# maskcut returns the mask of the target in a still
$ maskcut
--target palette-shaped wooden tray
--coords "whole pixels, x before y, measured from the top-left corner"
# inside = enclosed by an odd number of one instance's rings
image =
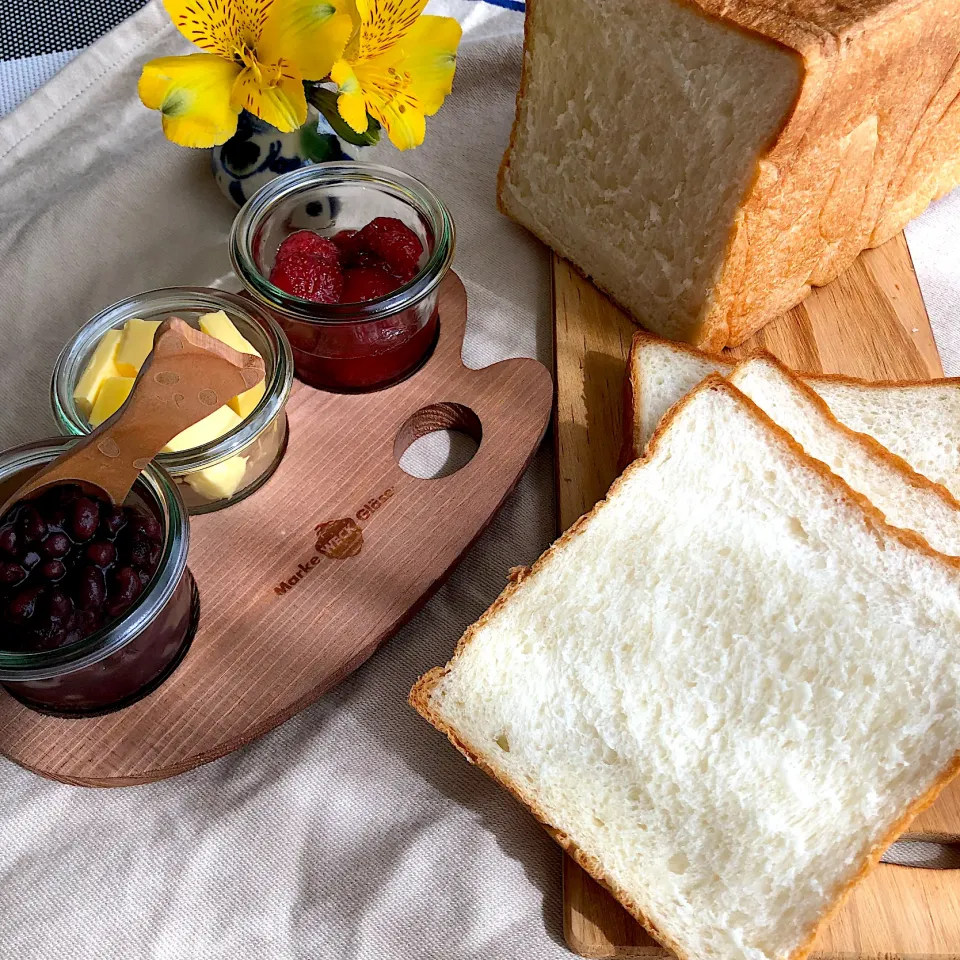
[[[870,379],[921,379],[941,377],[943,372],[905,241],[901,235],[878,249],[866,251],[850,269],[828,286],[814,291],[802,304],[762,330],[751,342],[731,353],[741,356],[760,345],[797,370],[844,374]],[[604,495],[616,472],[622,426],[622,384],[627,354],[635,328],[629,319],[562,260],[554,260],[554,281],[557,389],[556,437],[559,529],[565,529]],[[960,870],[936,871],[881,864],[854,892],[815,943],[814,954],[823,957],[960,958]],[[564,856],[564,925],[567,942],[578,954],[590,957],[671,957],[573,860]],[[907,836],[942,839],[960,838],[960,782],[954,781],[935,804],[913,822]]]
[[[68,783],[90,786],[118,786],[149,782],[174,775],[237,749],[295,714],[351,672],[420,607],[489,522],[522,473],[547,430],[554,391],[549,372],[535,360],[512,359],[475,371],[462,366],[461,351],[466,319],[466,295],[460,279],[450,273],[440,291],[440,335],[432,356],[411,378],[386,390],[360,395],[330,394],[297,384],[287,407],[291,435],[284,458],[271,480],[249,498],[225,510],[192,519],[189,564],[200,588],[201,614],[198,632],[182,664],[157,691],[128,708],[94,719],[64,719],[42,716],[0,693],[0,753],[38,774]],[[469,433],[480,444],[471,461],[451,476],[428,480],[411,477],[399,467],[400,456],[416,438],[443,428]]]

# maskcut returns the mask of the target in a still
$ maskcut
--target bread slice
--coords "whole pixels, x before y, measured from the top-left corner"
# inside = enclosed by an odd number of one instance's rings
[[[714,375],[679,404],[655,437],[647,458],[632,463],[597,507],[573,526],[528,571],[519,572],[490,609],[463,635],[452,662],[425,675],[412,690],[410,703],[460,750],[524,802],[568,851],[682,960],[797,960],[808,952],[818,928],[916,813],[930,803],[957,770],[960,745],[960,668],[955,653],[960,624],[960,573],[958,565],[884,523],[875,509],[816,461],[730,384]]]
[[[824,463],[854,490],[867,498],[885,517],[888,523],[918,533],[935,550],[951,556],[960,556],[960,507],[946,489],[914,471],[903,461],[866,434],[854,432],[836,419],[824,401],[771,356],[761,355],[742,362],[729,374],[728,380],[798,442],[807,454]]]
[[[528,0],[523,71],[512,138],[502,166],[499,191],[500,208],[568,259],[652,332],[712,350],[739,343],[847,267],[861,250],[893,237],[932,200],[960,183],[960,0],[859,0],[849,3],[797,0]]]
[[[684,344],[676,343],[638,331],[633,338],[627,361],[624,412],[625,437],[629,437],[630,449],[625,459],[626,463],[642,455],[667,411],[712,373],[728,376],[737,363],[727,360],[719,355],[703,352]]]
[[[941,484],[960,501],[960,377],[912,383],[870,382],[835,376],[805,376],[805,382],[820,395],[837,417],[850,428],[873,437],[912,466],[916,471]]]
[[[867,434],[903,460],[918,473],[947,488],[955,500],[960,500],[960,378],[913,382],[870,382],[842,376],[801,374],[804,383],[822,397],[837,420],[854,431]],[[710,372],[728,375],[735,365],[726,358],[638,332],[633,340],[627,366],[624,412],[625,444],[623,463],[641,455],[664,414]]]

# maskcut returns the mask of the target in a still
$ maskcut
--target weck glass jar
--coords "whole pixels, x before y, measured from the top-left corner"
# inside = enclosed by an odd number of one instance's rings
[[[266,185],[244,206],[234,222],[230,239],[230,256],[236,274],[250,296],[276,318],[291,342],[297,377],[313,387],[334,391],[358,392],[382,388],[403,379],[419,367],[431,351],[438,334],[438,288],[450,266],[455,248],[455,227],[448,209],[423,183],[397,170],[361,162],[315,164],[279,177]],[[379,217],[399,219],[417,235],[423,249],[417,274],[391,294],[359,303],[322,304],[291,295],[268,280],[281,243],[291,234],[306,229],[328,238],[344,230],[358,230]]]
[[[162,320],[174,315],[197,327],[202,315],[224,311],[237,329],[262,357],[265,365],[264,395],[254,410],[237,425],[218,439],[182,451],[160,453],[156,459],[175,481],[191,515],[221,509],[249,495],[266,482],[280,463],[288,439],[285,407],[292,387],[293,365],[289,342],[276,322],[246,298],[210,288],[162,288],[141,294],[106,308],[80,328],[61,353],[54,370],[52,386],[52,407],[59,431],[68,436],[84,435],[92,429],[89,419],[76,400],[76,388],[98,344],[110,330],[121,328],[131,319]]]
[[[177,487],[166,473],[151,463],[141,474],[126,502],[153,517],[161,526],[161,547],[155,571],[136,599],[118,618],[86,637],[65,646],[39,651],[9,650],[3,641],[11,639],[0,629],[0,682],[11,695],[30,707],[43,712],[67,716],[93,715],[118,709],[146,696],[167,679],[184,657],[193,638],[199,617],[199,595],[187,565],[189,530],[187,513]],[[0,453],[0,503],[13,494],[30,476],[69,447],[71,440],[54,439],[35,442]],[[0,610],[0,625],[6,613]]]

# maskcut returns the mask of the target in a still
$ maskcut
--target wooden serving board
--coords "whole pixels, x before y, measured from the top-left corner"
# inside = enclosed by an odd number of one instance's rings
[[[474,371],[462,365],[461,351],[466,319],[466,295],[460,279],[450,273],[440,289],[440,335],[431,358],[408,380],[380,392],[352,395],[331,394],[297,384],[287,407],[290,430],[287,452],[273,477],[252,496],[222,511],[192,518],[189,565],[199,586],[201,610],[198,632],[183,662],[158,690],[124,710],[94,718],[60,719],[33,712],[5,693],[0,694],[0,754],[45,777],[84,786],[120,786],[156,781],[225,755],[280,724],[349,674],[421,606],[489,522],[532,458],[549,422],[554,389],[548,371],[534,360],[513,359]],[[440,429],[455,429],[470,435],[480,445],[471,461],[450,476],[419,480],[400,469],[399,458],[415,439]]]
[[[735,358],[761,346],[798,371],[848,374],[867,379],[930,379],[944,375],[905,241],[900,235],[882,247],[865,252],[848,271],[729,354]],[[558,521],[563,531],[603,496],[615,476],[622,430],[622,386],[626,360],[635,325],[564,261],[554,258]],[[960,958],[960,871],[928,870],[882,864],[855,891],[817,941],[813,952],[822,957]],[[564,926],[567,942],[577,953],[589,957],[671,957],[571,858],[564,857]],[[960,782],[953,783],[929,810],[917,818],[906,836],[933,839],[960,839]]]

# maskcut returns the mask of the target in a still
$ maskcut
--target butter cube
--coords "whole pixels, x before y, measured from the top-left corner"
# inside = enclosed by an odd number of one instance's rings
[[[161,321],[147,321],[140,319],[130,319],[124,326],[116,358],[116,366],[121,376],[135,378],[148,355],[152,352],[154,336]]]
[[[201,496],[210,501],[214,501],[231,497],[240,489],[246,472],[247,458],[240,456],[235,456],[213,466],[186,475],[185,482]]]
[[[218,439],[241,424],[241,419],[229,405],[224,405],[203,419],[184,430],[176,436],[163,448],[165,452],[177,452],[194,448]]]
[[[259,404],[265,393],[265,386],[262,381],[253,387],[228,401],[228,405],[243,419],[247,418]]]
[[[223,310],[201,316],[199,323],[201,331],[217,339],[240,352],[260,356],[259,352],[242,335]],[[250,415],[259,403],[265,392],[265,384],[261,382],[243,393],[231,399],[228,404],[243,420]]]
[[[223,310],[200,316],[199,325],[201,331],[217,339],[240,352],[260,356],[259,353],[239,331]]]
[[[103,382],[89,418],[92,426],[97,427],[116,413],[126,401],[135,383],[135,378],[118,376],[108,378]]]
[[[74,400],[79,410],[85,417],[89,418],[96,402],[102,385],[107,379],[121,376],[116,364],[117,353],[122,334],[120,330],[110,330],[99,342],[74,391]]]

